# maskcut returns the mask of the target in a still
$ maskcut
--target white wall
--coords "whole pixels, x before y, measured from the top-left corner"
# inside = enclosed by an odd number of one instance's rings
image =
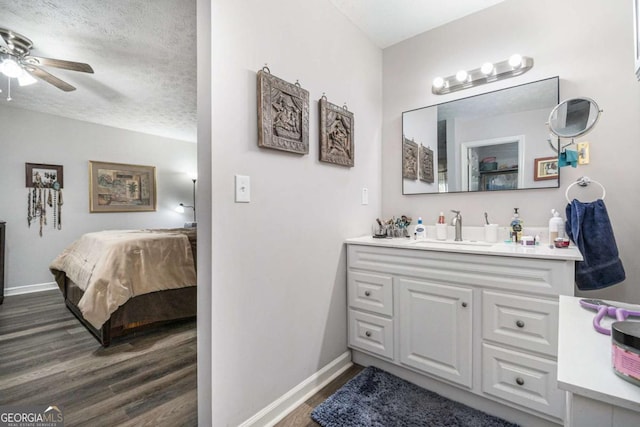
[[[179,214],[173,210],[178,203],[192,204],[192,181],[186,173],[196,173],[196,144],[153,136],[4,106],[0,106],[0,128],[3,134],[0,138],[0,219],[7,221],[6,238],[6,273],[5,288],[16,288],[50,282],[54,279],[48,269],[49,263],[69,244],[85,232],[114,229],[180,227],[192,218],[190,213]],[[157,212],[115,213],[89,213],[88,160],[93,160],[157,166]],[[51,225],[45,228],[41,238],[38,233],[39,225],[27,226],[27,189],[25,185],[25,163],[40,163],[62,165],[64,179],[62,217],[62,231],[54,230]]]
[[[465,225],[482,225],[484,210],[495,221],[506,226],[515,207],[519,207],[526,226],[547,226],[550,208],[563,209],[567,203],[564,197],[566,187],[580,176],[586,175],[602,183],[607,189],[606,202],[627,276],[625,283],[587,295],[640,303],[640,266],[635,257],[640,241],[638,222],[640,195],[637,184],[640,174],[637,164],[640,157],[640,85],[634,74],[632,1],[605,2],[598,0],[510,0],[385,49],[383,53],[383,104],[382,195],[384,216],[407,214],[413,217],[422,216],[427,223],[434,222],[439,211],[461,208]],[[562,168],[561,189],[509,191],[497,193],[423,195],[403,196],[401,190],[401,112],[553,76],[560,76],[560,99],[585,95],[596,100],[605,111],[594,131],[578,140],[591,142],[591,164],[574,169]],[[503,60],[517,52],[535,59],[534,68],[522,76],[444,96],[433,95],[429,89],[434,76],[451,74],[460,69],[472,69],[486,61]],[[589,201],[596,189],[594,184],[589,190],[572,189],[571,194]]]
[[[212,97],[213,266],[212,324],[213,426],[235,426],[247,419],[347,350],[345,238],[370,232],[370,224],[380,213],[382,53],[326,0],[286,0],[258,1],[213,0],[212,5],[213,68]],[[274,75],[291,82],[299,81],[310,93],[310,151],[304,156],[257,147],[256,73],[266,62]],[[355,167],[349,168],[318,162],[318,102],[324,91],[330,102],[340,105],[345,102],[355,116]],[[250,175],[251,179],[251,204],[234,204],[234,174]],[[369,206],[361,206],[361,190],[364,186],[369,188]]]

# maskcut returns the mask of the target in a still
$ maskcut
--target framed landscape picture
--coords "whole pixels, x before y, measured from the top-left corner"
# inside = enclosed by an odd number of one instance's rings
[[[154,166],[149,166],[89,161],[90,213],[107,212],[128,212],[155,211],[157,202],[156,197],[156,170]]]

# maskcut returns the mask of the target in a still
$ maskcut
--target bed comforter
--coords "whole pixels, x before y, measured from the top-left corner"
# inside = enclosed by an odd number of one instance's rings
[[[185,234],[173,231],[145,230],[133,231],[100,231],[86,234],[66,248],[50,265],[51,273],[63,272],[85,292],[78,305],[83,317],[98,330],[119,307],[135,296],[168,289],[174,289],[196,285],[196,273],[192,249],[188,238]]]

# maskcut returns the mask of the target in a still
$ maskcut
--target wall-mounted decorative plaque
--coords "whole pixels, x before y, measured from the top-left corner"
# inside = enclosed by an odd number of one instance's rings
[[[267,67],[257,72],[258,120],[258,143],[259,147],[271,148],[301,154],[308,154],[309,148],[309,93],[298,84],[292,84],[272,75]]]
[[[427,183],[434,183],[434,171],[433,152],[431,149],[420,144],[419,155],[419,169],[420,180]]]
[[[354,115],[345,107],[340,107],[327,101],[326,96],[324,96],[319,100],[320,112],[320,161],[327,162],[350,167],[354,166]]]
[[[403,178],[415,180],[418,178],[418,144],[406,138],[403,138],[403,162],[402,166]]]

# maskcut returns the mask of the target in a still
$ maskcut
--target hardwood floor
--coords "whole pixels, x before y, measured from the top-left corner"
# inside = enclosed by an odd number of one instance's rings
[[[285,417],[285,418],[275,425],[277,427],[317,427],[320,425],[312,420],[310,415],[314,408],[330,396],[347,382],[361,371],[364,367],[354,365],[318,392],[312,396],[305,402]]]
[[[65,307],[62,296],[57,290],[23,295],[6,297],[0,308],[0,405],[57,405],[63,408],[65,426],[197,426],[196,321],[179,323],[116,340],[107,348],[102,348],[96,340]]]

